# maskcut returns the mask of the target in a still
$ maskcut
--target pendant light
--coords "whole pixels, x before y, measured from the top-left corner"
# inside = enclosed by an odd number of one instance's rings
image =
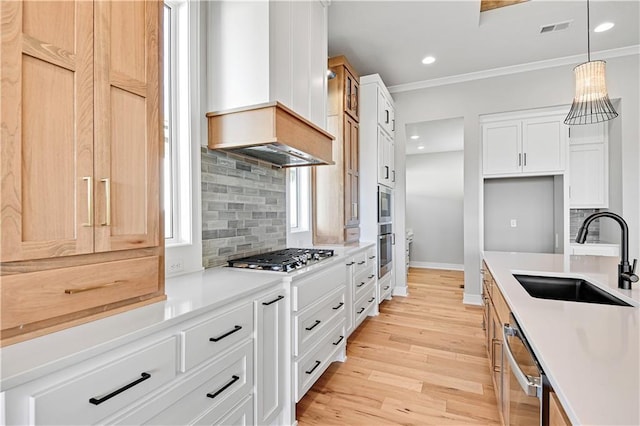
[[[605,74],[605,61],[600,60],[596,61],[591,61],[590,52],[590,32],[589,9],[589,0],[587,0],[587,35],[588,61],[579,65],[574,68],[575,82],[575,96],[570,110],[563,123],[569,125],[578,125],[591,124],[600,122],[610,120],[618,116],[608,96]]]

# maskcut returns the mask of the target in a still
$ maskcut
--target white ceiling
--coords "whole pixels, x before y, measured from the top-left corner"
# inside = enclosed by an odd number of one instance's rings
[[[461,117],[457,118],[430,121],[415,123],[408,123],[405,127],[407,137],[406,144],[406,154],[409,155],[433,153],[463,150],[464,144],[464,119]],[[411,139],[411,136],[419,136],[419,139]],[[419,149],[420,145],[424,148]]]
[[[329,9],[329,56],[344,54],[361,75],[379,73],[387,87],[497,69],[579,55],[575,63],[586,61],[587,40],[586,33],[586,0],[532,0],[528,2],[480,13],[479,8],[480,0],[416,1],[362,1],[332,0]],[[603,33],[591,33],[591,52],[595,52],[640,45],[640,0],[615,1],[591,0],[591,28],[604,21],[615,22],[615,28]],[[569,29],[539,35],[541,26],[571,20]],[[438,59],[431,65],[422,65],[421,59],[431,54]],[[596,53],[591,59],[600,59]]]

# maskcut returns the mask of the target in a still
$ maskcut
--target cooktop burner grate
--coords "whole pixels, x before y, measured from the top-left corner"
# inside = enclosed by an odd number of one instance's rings
[[[311,263],[315,263],[334,255],[334,250],[330,249],[316,249],[294,248],[289,248],[233,260],[227,261],[230,267],[244,268],[285,272],[289,272],[307,265]]]

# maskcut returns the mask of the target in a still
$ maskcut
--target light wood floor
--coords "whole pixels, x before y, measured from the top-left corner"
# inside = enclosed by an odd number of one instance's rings
[[[347,347],[347,362],[334,362],[296,407],[299,425],[387,425],[396,424],[430,425],[499,424],[499,417],[484,344],[482,323],[482,308],[462,305],[463,272],[411,268],[409,272],[409,298],[397,297],[380,305],[380,316],[368,318],[350,337]]]

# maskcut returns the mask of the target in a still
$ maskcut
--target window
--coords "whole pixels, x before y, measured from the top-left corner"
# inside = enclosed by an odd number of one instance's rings
[[[163,192],[165,227],[165,242],[166,246],[189,243],[191,238],[190,161],[190,139],[189,122],[190,118],[189,95],[189,29],[188,24],[189,4],[187,0],[172,0],[164,2],[163,53],[164,138],[163,181]]]
[[[309,195],[310,191],[309,180],[309,167],[301,168],[289,168],[289,206],[290,228],[291,232],[304,232],[309,230]]]

